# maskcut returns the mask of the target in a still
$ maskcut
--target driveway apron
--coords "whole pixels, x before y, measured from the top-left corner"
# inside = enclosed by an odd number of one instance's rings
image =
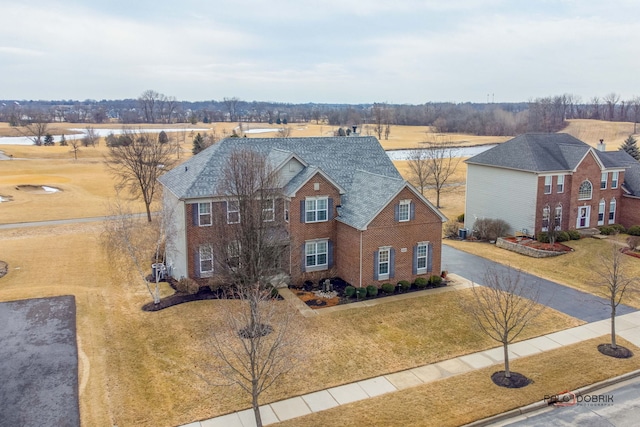
[[[606,319],[610,317],[610,307],[606,299],[578,290],[526,273],[522,273],[525,282],[540,287],[540,302],[558,311],[587,322],[592,322]],[[491,267],[501,271],[510,270],[512,275],[518,273],[501,264],[453,248],[442,244],[442,269],[455,273],[468,279],[477,284],[482,284],[486,270]],[[617,315],[627,314],[637,310],[633,308],[622,304],[617,307]]]

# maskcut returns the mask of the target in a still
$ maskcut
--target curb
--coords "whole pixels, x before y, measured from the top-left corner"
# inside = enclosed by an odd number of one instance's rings
[[[551,407],[546,401],[540,401],[528,405],[486,418],[464,425],[464,427],[478,427],[489,426],[495,423],[546,408]],[[640,370],[636,370],[622,375],[604,380],[600,382],[585,386],[576,390],[572,391],[575,395],[584,395],[600,389],[626,381],[640,376]]]

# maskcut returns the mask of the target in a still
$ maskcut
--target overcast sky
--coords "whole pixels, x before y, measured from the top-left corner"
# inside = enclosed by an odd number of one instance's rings
[[[526,101],[533,98],[567,93],[578,95],[585,101],[614,92],[626,99],[640,95],[640,1],[632,0],[175,0],[0,0],[0,99],[110,99],[135,98],[148,88],[181,100],[220,100],[226,97],[277,102],[360,103],[379,102],[419,104],[432,101],[475,102]]]

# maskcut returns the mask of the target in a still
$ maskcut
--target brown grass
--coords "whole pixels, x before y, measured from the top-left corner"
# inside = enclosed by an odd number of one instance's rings
[[[529,386],[519,389],[507,389],[496,386],[490,379],[491,374],[500,369],[501,364],[401,391],[353,403],[280,423],[281,427],[332,426],[387,426],[391,425],[416,426],[458,426],[543,400],[544,396],[578,388],[635,370],[640,368],[639,348],[626,341],[622,344],[633,351],[637,355],[629,359],[613,359],[598,353],[597,346],[607,338],[601,337],[540,354],[515,360],[511,364],[512,370],[521,373],[534,380]]]
[[[569,134],[594,147],[597,145],[600,139],[604,139],[604,141],[607,146],[607,151],[617,150],[626,138],[633,133],[634,124],[629,122],[615,122],[581,119],[568,120],[568,126],[560,132]]]
[[[99,245],[99,227],[96,223],[0,231],[3,244],[0,257],[9,263],[9,273],[0,280],[0,301],[66,294],[75,295],[78,309],[77,319],[80,348],[80,400],[83,425],[107,425],[168,426],[182,424],[250,407],[248,397],[236,389],[215,386],[223,381],[212,373],[210,366],[218,362],[211,357],[208,331],[220,322],[218,306],[230,302],[213,300],[184,304],[154,313],[143,312],[140,307],[151,300],[147,291],[135,278],[122,275],[126,267],[113,265]],[[299,318],[298,324],[305,334],[304,346],[311,351],[307,363],[265,394],[262,401],[267,402],[417,366],[496,346],[472,327],[470,317],[459,308],[459,300],[470,299],[470,290],[426,295],[410,300],[335,313],[312,319]],[[550,310],[528,334],[532,336],[577,325],[579,321]]]

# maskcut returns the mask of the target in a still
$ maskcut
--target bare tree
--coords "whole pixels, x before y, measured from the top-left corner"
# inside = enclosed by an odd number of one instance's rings
[[[637,133],[637,124],[640,118],[640,97],[635,96],[630,102],[630,105],[633,113],[634,129],[634,134]]]
[[[88,146],[95,147],[98,143],[99,138],[98,134],[92,126],[87,126],[85,135],[82,139],[82,144],[86,147],[90,147]]]
[[[47,134],[50,122],[50,119],[48,115],[42,112],[35,111],[29,114],[29,119],[23,124],[24,130],[17,129],[22,135],[28,137],[33,141],[35,145],[39,146],[43,145],[43,137]]]
[[[121,266],[128,265],[135,271],[139,281],[145,285],[155,304],[160,303],[160,283],[163,279],[164,249],[166,242],[171,240],[169,236],[171,228],[171,211],[167,209],[153,217],[153,221],[147,223],[117,196],[110,204],[109,208],[110,214],[109,220],[105,221],[102,236],[103,247],[107,250],[110,257],[121,271],[131,271]],[[148,280],[151,265],[155,267],[155,274]]]
[[[599,265],[595,270],[599,280],[593,284],[598,287],[599,291],[606,300],[611,310],[610,314],[611,322],[611,343],[610,348],[615,352],[618,348],[616,341],[616,333],[615,320],[617,308],[624,298],[626,294],[636,287],[638,282],[637,278],[627,275],[626,270],[627,260],[616,243],[612,242],[610,248],[599,256]],[[616,240],[618,236],[613,236]]]
[[[509,362],[508,345],[516,339],[544,309],[543,305],[539,304],[539,289],[534,285],[525,283],[521,271],[511,269],[499,270],[495,268],[490,268],[485,272],[483,286],[474,285],[472,289],[474,297],[473,303],[469,304],[466,308],[473,317],[481,331],[491,338],[503,345],[504,361],[504,375],[506,379],[511,377]]]
[[[226,378],[250,394],[257,427],[262,425],[259,409],[259,396],[281,376],[292,369],[301,354],[293,325],[294,315],[288,304],[274,300],[271,286],[284,261],[284,254],[288,252],[288,239],[283,218],[276,213],[283,210],[275,208],[277,204],[283,202],[277,175],[264,155],[248,150],[233,152],[223,170],[221,182],[215,193],[227,195],[227,221],[218,221],[212,229],[211,243],[216,273],[212,283],[231,284],[231,293],[241,301],[237,309],[230,303],[225,306],[225,327],[213,329],[213,347],[217,356],[224,362],[220,368]]]
[[[156,179],[174,164],[170,144],[161,144],[151,134],[127,130],[123,133],[131,142],[131,144],[110,146],[108,155],[105,162],[117,180],[116,189],[127,188],[132,195],[142,197],[146,209],[148,222],[152,222],[150,206],[155,197],[159,185]]]
[[[280,138],[287,138],[291,136],[292,131],[290,127],[288,126],[283,126],[277,130],[277,135]]]
[[[238,120],[238,106],[241,100],[240,99],[236,97],[228,98],[224,97],[223,101],[229,113],[230,122],[234,122]]]
[[[212,330],[212,346],[214,353],[222,363],[217,363],[214,368],[228,381],[228,385],[236,385],[250,395],[256,426],[262,427],[259,399],[261,394],[298,365],[304,359],[304,351],[301,345],[302,340],[296,324],[298,320],[294,311],[287,302],[274,300],[269,291],[257,285],[236,289],[235,297],[240,301],[225,301],[223,308],[223,325],[215,325]]]
[[[416,183],[422,191],[428,186],[432,186],[436,192],[436,206],[440,209],[440,195],[449,179],[454,174],[460,160],[456,155],[457,149],[452,140],[432,133],[427,133],[427,139],[425,142],[425,148],[411,151],[409,159],[409,167]]]
[[[68,140],[70,141],[68,142],[71,147],[71,151],[74,155],[74,159],[77,160],[77,155],[80,150],[81,143],[82,142],[78,139],[73,138]]]
[[[620,95],[612,92],[612,93],[606,95],[603,99],[605,102],[607,106],[608,114],[608,120],[612,122],[615,118],[615,108],[620,99]]]

